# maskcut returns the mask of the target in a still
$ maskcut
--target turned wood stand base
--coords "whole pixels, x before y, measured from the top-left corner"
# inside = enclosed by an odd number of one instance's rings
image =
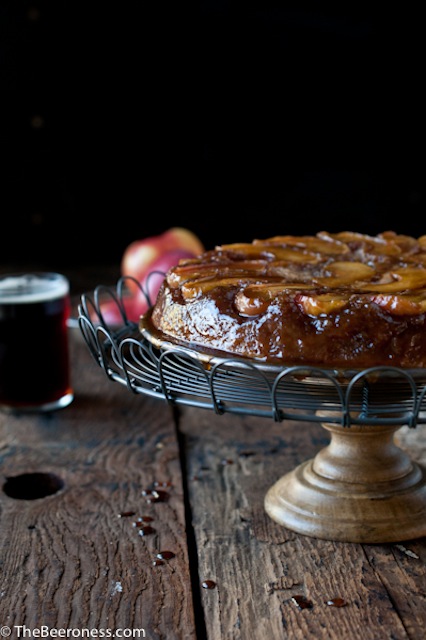
[[[415,462],[394,443],[394,434],[401,426],[385,425],[344,427],[329,423],[321,423],[331,434],[330,444],[318,453],[314,458],[303,463],[277,481],[265,495],[265,509],[272,519],[290,529],[302,534],[323,539],[363,543],[380,543],[402,541],[426,536],[426,470]]]

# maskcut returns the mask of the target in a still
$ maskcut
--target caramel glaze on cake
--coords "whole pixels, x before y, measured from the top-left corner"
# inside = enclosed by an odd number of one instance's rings
[[[151,321],[154,328],[170,341],[207,353],[216,352],[226,356],[239,356],[276,364],[290,365],[301,364],[338,368],[363,368],[382,365],[415,368],[426,368],[426,235],[417,239],[389,231],[373,236],[352,232],[329,233],[321,232],[314,236],[278,236],[263,240],[218,246],[194,259],[182,260],[167,273],[152,312]]]

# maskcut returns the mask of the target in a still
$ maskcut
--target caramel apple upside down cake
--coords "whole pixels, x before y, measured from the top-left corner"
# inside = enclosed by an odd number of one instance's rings
[[[184,259],[168,271],[149,319],[150,327],[165,340],[205,353],[254,359],[273,364],[322,366],[336,368],[362,368],[385,365],[407,368],[422,368],[426,366],[426,235],[418,239],[388,231],[372,236],[354,232],[329,233],[324,231],[312,236],[278,236],[263,240],[218,246],[193,259]],[[141,328],[146,327],[146,319],[142,318]]]

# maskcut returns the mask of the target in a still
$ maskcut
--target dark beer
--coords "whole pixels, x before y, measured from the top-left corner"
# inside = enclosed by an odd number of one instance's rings
[[[70,315],[69,283],[65,277],[59,274],[47,273],[0,276],[0,407],[19,410],[34,410],[45,411],[67,406],[73,399],[73,392],[70,379],[70,370],[67,321]]]

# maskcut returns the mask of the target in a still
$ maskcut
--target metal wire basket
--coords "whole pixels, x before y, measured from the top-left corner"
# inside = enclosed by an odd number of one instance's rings
[[[327,421],[347,427],[354,425],[406,425],[413,427],[426,421],[426,370],[382,366],[359,370],[339,370],[307,366],[277,366],[258,361],[204,353],[160,340],[147,329],[141,331],[141,323],[127,319],[125,299],[129,294],[129,286],[139,287],[149,306],[151,302],[148,294],[134,278],[122,277],[114,288],[99,285],[92,293],[83,294],[78,309],[79,327],[94,359],[110,379],[127,386],[131,392],[155,397],[173,404],[189,405],[214,411],[220,415],[224,412],[269,417],[276,421],[293,420],[323,421],[322,412],[327,411]],[[119,326],[108,326],[103,313],[103,306],[106,302],[115,305],[122,321]]]

